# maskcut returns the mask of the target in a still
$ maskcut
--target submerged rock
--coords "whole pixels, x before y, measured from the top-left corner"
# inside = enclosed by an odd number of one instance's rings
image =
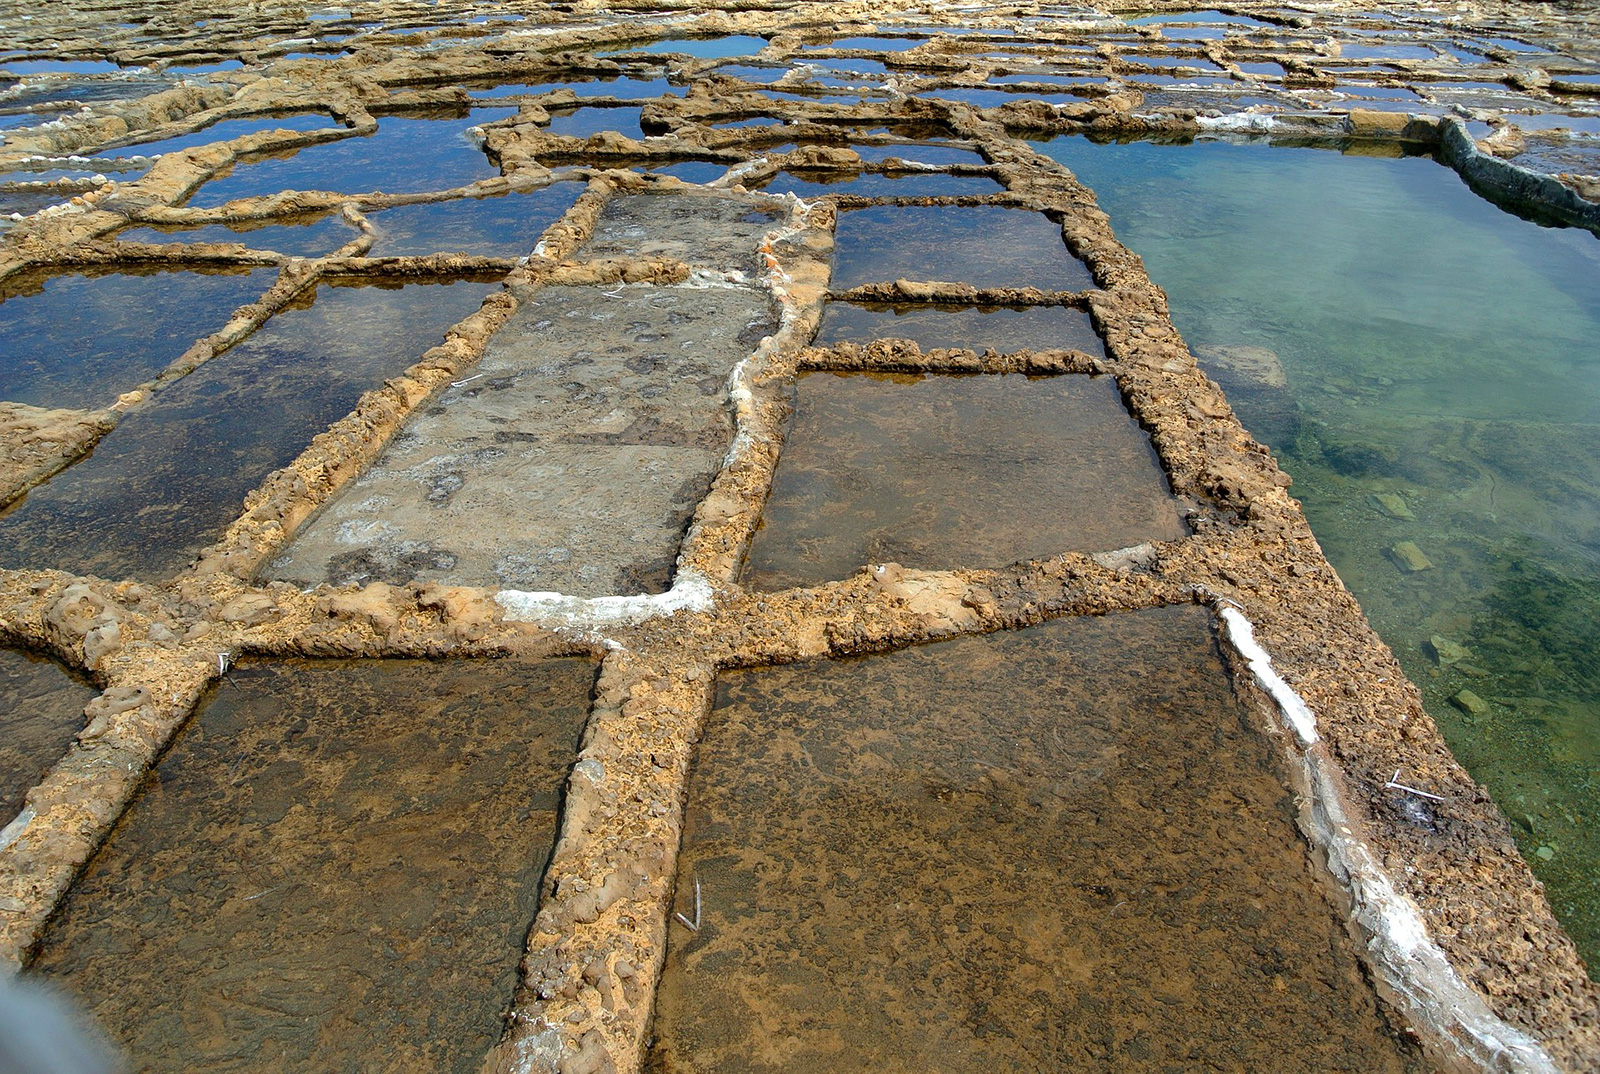
[[[1433,568],[1434,564],[1426,557],[1414,542],[1402,541],[1390,547],[1387,551],[1389,556],[1403,572],[1414,573]]]

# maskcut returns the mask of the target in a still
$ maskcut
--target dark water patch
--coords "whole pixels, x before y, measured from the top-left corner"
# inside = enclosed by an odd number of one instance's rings
[[[776,324],[769,302],[753,288],[547,287],[525,303],[495,338],[471,376],[441,394],[403,429],[376,463],[309,524],[265,573],[300,584],[435,581],[593,596],[663,591],[668,588],[684,530],[723,458],[732,435],[727,389],[730,372]]]
[[[1221,26],[1211,26],[1207,27],[1162,27],[1162,37],[1169,40],[1180,41],[1194,41],[1221,40],[1227,37],[1231,30]]]
[[[556,183],[536,191],[477,199],[461,199],[401,206],[367,214],[379,234],[368,256],[398,256],[437,253],[463,253],[487,256],[527,257],[546,228],[562,216],[584,190],[583,183]]]
[[[290,115],[261,117],[222,121],[197,131],[155,141],[126,144],[118,147],[114,152],[123,155],[155,156],[242,137],[251,134],[280,129],[301,132],[343,129],[326,113],[301,113]]]
[[[1226,76],[1190,75],[1172,75],[1138,72],[1127,77],[1137,85],[1153,85],[1175,87],[1191,86],[1200,87],[1216,87],[1232,84],[1232,80]]]
[[[673,927],[658,999],[650,1072],[726,1072],[1224,1069],[1418,1071],[1429,1068],[1387,1021],[1338,914],[1312,874],[1293,821],[1293,803],[1274,774],[1274,749],[1235,700],[1204,610],[1189,607],[1071,620],[869,657],[723,674],[690,777],[675,908],[693,916],[695,882],[703,894],[700,932]]]
[[[470,127],[514,114],[510,108],[486,108],[444,117],[423,118],[392,116],[381,118],[376,133],[243,160],[204,184],[189,202],[195,207],[213,207],[234,199],[275,193],[281,190],[327,190],[346,193],[380,191],[395,193],[450,189],[498,174],[483,151],[467,132]]]
[[[10,227],[12,221],[6,218],[13,214],[28,216],[45,208],[68,201],[73,196],[72,192],[15,190],[0,190],[0,228]]]
[[[827,195],[850,195],[868,197],[898,197],[944,196],[997,193],[1004,187],[991,177],[918,172],[889,174],[809,171],[795,172],[781,171],[762,188],[768,193],[792,193],[804,197]]]
[[[1182,67],[1217,73],[1223,72],[1223,68],[1214,62],[1204,58],[1171,56],[1153,57],[1138,55],[1124,55],[1119,58],[1124,63],[1135,68],[1146,69]]]
[[[882,61],[862,58],[831,58],[812,61],[819,68],[832,72],[872,76],[880,78],[888,73],[888,69]]]
[[[1106,83],[1107,78],[1044,73],[1025,72],[1001,76],[992,76],[988,81],[994,85],[1026,83],[1051,84],[1075,87],[1079,86],[1102,85]]]
[[[1334,91],[1344,95],[1375,99],[1415,102],[1420,99],[1416,92],[1406,87],[1381,86],[1351,83],[1341,83],[1333,86]]]
[[[182,78],[198,76],[242,69],[244,65],[240,60],[224,60],[218,62],[194,65],[184,64],[170,66],[162,69],[164,73],[169,73]]]
[[[1035,93],[1023,90],[1012,91],[967,87],[954,87],[941,89],[917,91],[917,97],[931,97],[960,102],[983,108],[1000,107],[1009,103],[1033,100],[1054,104],[1081,103],[1083,98],[1070,93]]]
[[[13,74],[30,74],[59,72],[78,74],[109,74],[118,72],[122,69],[114,61],[84,60],[38,59],[34,60],[10,60],[0,61],[0,71],[9,72]]]
[[[579,138],[585,138],[607,131],[612,131],[634,139],[644,138],[641,122],[642,106],[625,106],[611,107],[589,106],[567,111],[552,111],[548,131],[553,134]]]
[[[786,121],[776,118],[763,116],[732,121],[726,121],[709,124],[716,129],[742,129],[777,126],[781,126]]]
[[[1480,43],[1486,47],[1502,49],[1507,51],[1519,53],[1530,53],[1547,51],[1540,46],[1529,44],[1517,39],[1501,37],[1479,38]]]
[[[786,66],[764,66],[744,64],[734,64],[717,67],[714,73],[740,79],[747,82],[766,84],[775,82],[784,76],[790,69]]]
[[[242,243],[252,249],[274,251],[294,256],[314,257],[327,255],[358,236],[358,232],[335,213],[305,217],[244,221],[191,228],[150,226],[133,228],[116,234],[119,240],[147,243]]]
[[[1005,353],[1023,350],[1073,349],[1103,357],[1105,348],[1086,311],[1055,306],[997,307],[867,304],[831,302],[826,306],[817,338],[819,346],[845,342],[866,342],[880,338],[913,339],[923,351],[941,348],[967,348],[981,354],[987,350]]]
[[[1214,115],[1225,115],[1244,111],[1253,107],[1284,108],[1294,103],[1289,99],[1261,94],[1221,92],[1198,89],[1188,90],[1178,87],[1165,91],[1145,92],[1142,108],[1146,110],[1185,110]]]
[[[276,270],[260,269],[246,272],[145,271],[91,272],[52,275],[34,271],[11,277],[0,288],[0,399],[46,407],[94,408],[109,405],[120,394],[157,374],[199,338],[221,328],[238,306],[254,301],[274,283]]]
[[[837,226],[833,286],[838,289],[900,278],[965,282],[980,287],[1037,287],[1047,290],[1075,290],[1094,286],[1086,267],[1066,250],[1058,225],[1040,213],[995,206],[958,207],[942,206],[906,207],[883,206],[840,213]]]
[[[54,918],[30,971],[70,989],[123,1047],[138,1070],[155,1071],[475,1070],[503,1030],[500,1012],[512,997],[523,939],[537,908],[540,878],[554,844],[561,792],[589,707],[595,667],[587,661],[386,661],[246,663],[215,688],[179,735]]]
[[[911,144],[872,145],[854,145],[850,147],[865,161],[880,162],[892,157],[908,161],[937,166],[950,165],[983,165],[987,162],[981,153],[973,149],[950,145],[915,143]]]
[[[1270,24],[1248,16],[1226,13],[1215,10],[1199,10],[1201,11],[1171,12],[1125,18],[1129,25],[1138,26],[1174,24],[1225,24],[1266,27]]]
[[[771,591],[843,578],[864,564],[892,561],[924,570],[999,565],[1071,551],[1107,550],[1185,535],[1150,441],[1124,408],[1111,379],[1076,376],[1030,378],[1019,375],[931,376],[812,373],[799,380],[796,410],[746,569],[745,585]]]
[[[725,58],[754,55],[767,45],[767,39],[758,36],[748,35],[730,35],[710,38],[669,38],[638,47],[627,47],[605,50],[605,52],[634,52],[654,54],[680,54],[702,59]]]
[[[491,99],[510,96],[537,95],[568,89],[580,97],[653,98],[667,94],[673,87],[667,79],[643,80],[623,77],[606,80],[565,81],[542,83],[502,83],[490,84],[469,81],[465,83],[476,99]]]
[[[96,448],[93,454],[34,490],[0,518],[0,562],[9,567],[48,566],[109,577],[158,577],[174,572],[215,539],[239,511],[244,496],[266,476],[298,455],[316,434],[350,411],[362,392],[397,374],[442,338],[444,330],[478,308],[490,284],[459,282],[398,288],[343,286],[319,287],[314,304],[278,313],[254,335],[163,391],[149,405],[128,415]]]
[[[1586,231],[1544,228],[1501,212],[1469,191],[1452,171],[1422,157],[1379,159],[1312,150],[1224,143],[1096,145],[1064,138],[1043,148],[1093,187],[1120,234],[1170,296],[1175,323],[1228,390],[1244,422],[1278,452],[1326,554],[1411,677],[1454,751],[1515,821],[1521,846],[1590,967],[1600,964],[1600,836],[1586,819],[1600,814],[1600,780],[1590,744],[1600,741],[1600,663],[1586,650],[1592,630],[1564,612],[1529,630],[1533,616],[1508,610],[1526,595],[1560,585],[1579,609],[1600,589],[1600,381],[1594,376],[1592,340],[1600,337],[1600,240]],[[1446,665],[1437,658],[1434,636],[1468,646],[1471,656]],[[1390,551],[1410,541],[1430,566],[1411,571]],[[1488,704],[1478,715],[1450,702],[1465,688]]]
[[[9,822],[22,810],[26,793],[40,781],[49,769],[64,755],[83,724],[83,708],[97,693],[91,685],[50,658],[13,648],[0,648],[0,827]]]
[[[804,47],[808,50],[822,48],[838,50],[855,50],[888,52],[905,51],[925,43],[925,37],[854,36],[834,39],[830,41],[810,44]]]
[[[1586,135],[1600,135],[1600,116],[1553,113],[1541,115],[1525,115],[1518,113],[1505,113],[1501,118],[1506,122],[1522,130],[1539,131],[1563,129]]]
[[[63,106],[72,103],[89,103],[124,100],[143,96],[170,87],[172,81],[153,76],[147,77],[97,78],[57,78],[49,77],[25,83],[22,91],[7,100],[11,105],[41,109],[51,105]]]
[[[648,165],[634,170],[658,174],[672,175],[686,182],[697,184],[705,184],[726,175],[728,165],[722,163],[701,161],[686,161],[663,165]]]
[[[1341,58],[1347,60],[1365,60],[1384,61],[1407,60],[1429,60],[1437,58],[1437,53],[1431,48],[1421,45],[1346,45],[1341,48]]]

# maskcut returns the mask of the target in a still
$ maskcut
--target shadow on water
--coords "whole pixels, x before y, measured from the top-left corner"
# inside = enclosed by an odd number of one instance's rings
[[[53,919],[30,970],[73,991],[143,1071],[475,1070],[497,1040],[556,831],[560,795],[589,707],[595,665],[583,660],[430,662],[394,660],[242,664],[203,701]]]
[[[699,932],[672,925],[647,1071],[723,1072],[1234,1069],[1408,1071],[1427,1068],[1387,1023],[1340,917],[1308,868],[1289,797],[1274,773],[1273,748],[1234,699],[1204,610],[1186,607],[1056,622],[869,657],[724,673],[691,773],[673,908],[693,920],[700,887]]]
[[[46,657],[13,648],[0,648],[0,827],[10,822],[23,807],[25,795],[64,754],[83,724],[83,707],[96,695],[93,687],[58,663]]]
[[[1591,969],[1600,963],[1600,754],[1600,659],[1592,635],[1600,610],[1600,389],[1592,358],[1600,329],[1600,241],[1586,231],[1544,228],[1500,211],[1469,192],[1453,172],[1425,158],[1380,159],[1255,144],[1096,144],[1065,138],[1041,147],[1093,186],[1124,242],[1144,258],[1152,277],[1170,295],[1173,318],[1206,369],[1226,387],[1245,423],[1277,452],[1328,556],[1417,685],[1455,752],[1512,818],[1520,843]]]

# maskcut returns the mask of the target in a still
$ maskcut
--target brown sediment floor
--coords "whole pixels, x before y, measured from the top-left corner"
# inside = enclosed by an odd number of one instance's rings
[[[34,552],[0,573],[0,637],[52,654],[96,679],[83,730],[0,836],[0,945],[8,963],[54,972],[70,931],[88,948],[119,941],[97,889],[150,803],[138,790],[206,727],[189,716],[234,657],[438,657],[442,675],[480,656],[602,658],[601,672],[538,902],[513,906],[499,928],[527,938],[517,987],[493,985],[508,1017],[463,1068],[581,1072],[640,1068],[672,919],[683,903],[700,783],[715,778],[716,693],[782,673],[738,669],[889,653],[850,667],[934,658],[917,643],[1018,645],[1032,627],[1072,633],[1078,615],[1197,605],[1210,610],[1142,613],[1201,621],[1243,611],[1282,679],[1264,678],[1249,646],[1223,644],[1253,804],[1268,804],[1274,860],[1314,878],[1280,925],[1307,953],[1281,962],[1341,993],[1342,1027],[1414,1034],[1428,1064],[1460,1069],[1593,1069],[1600,1054],[1600,997],[1487,796],[1454,761],[1395,662],[1325,561],[1274,460],[1245,432],[1171,326],[1165,301],[1084,187],[1020,136],[1081,130],[1354,139],[1378,153],[1433,147],[1489,197],[1593,227],[1589,135],[1600,108],[1577,79],[1595,67],[1593,15],[1502,4],[1464,4],[1444,18],[1357,3],[1323,11],[1231,5],[1232,17],[1133,24],[1104,10],[1019,6],[933,14],[893,3],[657,12],[372,3],[305,13],[225,6],[198,29],[157,5],[119,4],[117,13],[0,11],[22,60],[55,56],[148,65],[172,87],[115,101],[119,72],[21,73],[21,88],[78,93],[90,106],[4,135],[0,168],[40,156],[126,159],[135,132],[162,138],[261,113],[331,113],[341,130],[266,129],[164,155],[136,180],[75,179],[77,199],[13,223],[0,250],[0,274],[131,267],[276,269],[277,280],[231,314],[197,318],[192,344],[158,369],[130,373],[105,412],[9,409],[37,447],[0,454],[0,497],[47,500],[54,468],[214,382],[264,429],[285,421],[268,379],[229,378],[229,357],[252,355],[329,283],[374,287],[489,279],[463,310],[408,337],[375,323],[361,337],[402,353],[380,370],[366,349],[289,358],[282,375],[351,386],[278,457],[204,456],[157,477],[178,488],[211,471],[245,494],[220,536],[197,525],[144,547],[162,566],[79,578]],[[802,373],[1105,377],[1155,453],[1184,527],[1128,549],[1060,544],[1021,562],[854,563],[849,575],[804,588],[750,592],[739,581],[779,460],[797,378]],[[828,301],[1087,312],[1100,339],[1028,340],[842,339],[808,349]],[[384,212],[407,208],[414,234],[427,234],[428,206],[542,190],[572,180],[587,189],[526,251],[383,254]],[[1003,189],[992,195],[800,198],[751,192],[779,173],[984,175]],[[350,237],[322,259],[270,246],[291,233],[242,231],[228,242],[121,242],[121,229],[297,221],[337,213]],[[555,573],[502,578],[492,564],[454,575],[430,554],[460,535],[481,543],[480,561],[519,541]],[[392,184],[381,158],[327,182],[295,149],[396,133]],[[400,532],[366,575],[328,575],[339,533],[365,512]],[[205,180],[260,153],[278,153],[271,174],[309,184],[215,205]],[[639,134],[551,135],[551,115],[579,104],[639,102]],[[516,498],[547,488],[511,460],[547,450],[571,492],[530,532]],[[510,437],[454,482],[427,442]],[[1062,949],[1025,964],[1049,996],[1091,963]],[[1110,1041],[1082,1040],[1082,1062],[1116,1066],[1140,1038],[1132,1022]],[[108,949],[87,957],[117,974],[163,973],[159,954]],[[760,34],[757,57],[695,56],[695,38]],[[1221,826],[1145,853],[1194,852],[1197,894]],[[586,306],[627,311],[546,339],[541,322]],[[1272,1048],[1299,1014],[1239,1029],[1250,1049]],[[643,170],[690,161],[719,166],[704,186]],[[493,409],[497,378],[553,407]],[[1030,224],[996,259],[983,219]],[[477,480],[491,501],[486,514],[447,515]],[[747,986],[761,1011],[790,1010],[766,977]],[[333,684],[272,706],[310,717]],[[1299,699],[1315,714],[1316,738],[1284,729]],[[738,936],[713,890],[700,924]],[[387,1011],[423,1001],[398,984],[376,986]],[[1000,990],[994,1018],[1021,1018],[1016,989]],[[1094,894],[1053,907],[1095,923]],[[633,459],[646,448],[675,454],[658,475]],[[726,326],[696,328],[695,312],[727,305]],[[459,875],[477,882],[483,855],[460,854]],[[684,51],[627,51],[673,35]],[[604,472],[580,464],[609,450],[622,460]],[[530,841],[518,866],[538,871],[544,854]],[[983,444],[957,419],[950,442]],[[450,159],[427,160],[433,130]]]

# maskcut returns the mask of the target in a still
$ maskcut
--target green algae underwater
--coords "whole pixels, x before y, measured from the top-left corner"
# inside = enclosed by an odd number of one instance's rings
[[[1415,683],[1456,754],[1512,820],[1519,843],[1592,972],[1600,961],[1600,711],[1600,390],[1594,341],[1600,338],[1600,240],[1584,230],[1544,228],[1489,205],[1428,156],[1384,158],[1252,141],[1096,143],[1073,136],[1039,147],[1093,187],[1119,234],[1170,297],[1172,317],[1209,375],[1224,386],[1246,426],[1276,452],[1325,552]]]

